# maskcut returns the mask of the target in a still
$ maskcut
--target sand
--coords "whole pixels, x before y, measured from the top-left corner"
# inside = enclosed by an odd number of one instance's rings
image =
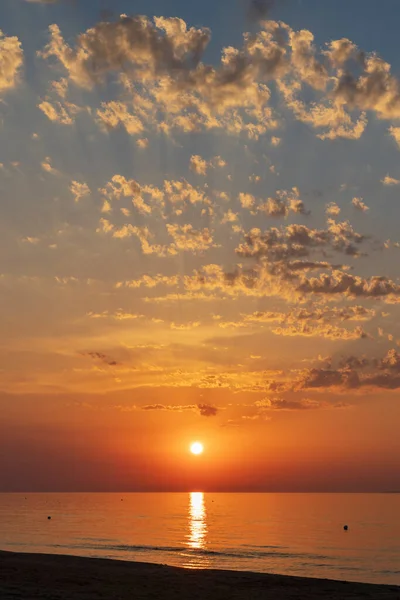
[[[391,586],[351,583],[245,572],[206,570],[191,570],[160,565],[68,556],[0,552],[0,600],[18,599],[23,600],[98,600],[183,599],[219,600],[238,599],[255,600],[263,598],[274,600],[304,599],[345,600],[351,599],[400,600],[400,587]]]

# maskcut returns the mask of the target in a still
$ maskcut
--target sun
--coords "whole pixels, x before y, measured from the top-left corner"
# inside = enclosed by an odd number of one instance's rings
[[[190,447],[190,449],[191,453],[195,455],[199,455],[203,453],[204,448],[202,443],[198,442],[193,442]]]

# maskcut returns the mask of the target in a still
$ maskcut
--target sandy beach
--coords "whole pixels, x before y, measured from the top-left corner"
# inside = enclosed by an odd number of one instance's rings
[[[68,556],[0,552],[0,600],[71,600],[154,599],[203,599],[213,600],[240,599],[255,600],[263,598],[274,600],[300,599],[351,600],[360,599],[383,600],[400,600],[400,587],[353,583],[233,571],[191,570],[160,565]]]

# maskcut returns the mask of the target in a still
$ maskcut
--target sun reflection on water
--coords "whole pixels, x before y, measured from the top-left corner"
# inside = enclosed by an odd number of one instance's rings
[[[188,544],[190,548],[197,550],[205,548],[206,544],[207,527],[206,516],[206,511],[203,492],[190,492],[189,515],[189,529]]]

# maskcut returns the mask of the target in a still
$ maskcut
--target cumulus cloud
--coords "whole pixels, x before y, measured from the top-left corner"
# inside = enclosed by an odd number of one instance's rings
[[[221,168],[226,166],[226,162],[219,156],[215,157],[209,161],[207,161],[198,155],[192,155],[190,161],[190,168],[196,173],[200,175],[206,175],[208,170],[211,168],[217,168],[217,167]]]
[[[388,129],[390,135],[391,135],[399,147],[400,147],[400,127],[396,127],[392,126]]]
[[[172,237],[173,241],[172,247],[177,251],[202,252],[217,246],[213,239],[212,235],[209,229],[205,228],[201,230],[197,230],[190,224],[182,225],[182,226],[174,224],[167,224],[166,227],[168,234]]]
[[[300,190],[296,187],[294,187],[290,190],[277,190],[274,197],[270,197],[265,200],[261,200],[250,194],[246,193],[240,193],[238,197],[240,203],[243,208],[246,208],[253,212],[256,211],[263,213],[271,217],[280,218],[287,218],[290,213],[307,215],[310,213],[306,209],[304,203],[300,197]]]
[[[89,88],[103,80],[107,72],[120,70],[121,65],[132,65],[136,79],[143,81],[150,76],[175,71],[186,71],[197,65],[210,38],[210,32],[206,29],[187,28],[186,23],[178,18],[166,19],[162,17],[156,18],[152,21],[142,16],[132,17],[122,16],[117,22],[101,22],[78,37],[75,51],[66,43],[57,24],[50,26],[50,42],[41,54],[43,58],[55,57],[59,60],[74,83],[83,87]]]
[[[371,358],[351,356],[340,361],[337,368],[322,369],[318,368],[306,369],[300,373],[299,378],[295,381],[289,384],[289,387],[296,390],[307,389],[322,390],[332,388],[336,388],[344,391],[369,388],[374,389],[396,389],[400,388],[400,357],[395,349],[390,349],[384,357],[380,358]]]
[[[400,286],[390,279],[384,276],[374,276],[365,278],[340,271],[335,271],[331,274],[322,274],[318,277],[309,278],[309,279],[304,278],[298,285],[298,290],[304,293],[309,293],[331,295],[342,295],[352,297],[377,298],[382,298],[400,295]]]
[[[400,184],[400,180],[397,179],[392,177],[387,174],[381,181],[382,184],[386,186],[392,186]]]
[[[50,174],[57,175],[59,175],[59,171],[52,166],[50,157],[46,157],[41,163],[41,166],[44,171]]]
[[[97,116],[100,124],[107,130],[114,129],[120,125],[125,128],[128,134],[133,135],[140,134],[144,131],[145,127],[140,118],[130,112],[125,103],[114,101],[102,104],[102,108],[97,110]]]
[[[86,196],[90,195],[91,192],[89,186],[85,183],[81,183],[77,181],[73,180],[71,183],[70,188],[71,193],[74,197],[75,202],[79,202],[80,200]]]
[[[238,256],[259,258],[266,257],[273,261],[308,257],[314,249],[330,248],[336,251],[352,256],[356,256],[360,253],[356,247],[364,241],[364,236],[356,232],[348,221],[338,223],[332,219],[328,219],[328,227],[322,230],[318,229],[312,229],[304,225],[295,224],[279,228],[271,228],[263,232],[257,228],[252,229],[244,237],[245,241],[238,246],[236,250]]]
[[[233,133],[245,132],[251,137],[257,137],[277,124],[267,103],[271,93],[267,87],[257,80],[257,76],[279,71],[285,51],[280,47],[275,30],[260,33],[258,43],[246,39],[242,51],[226,47],[218,69],[200,63],[200,59],[210,38],[209,30],[190,28],[180,19],[133,17],[122,16],[118,21],[110,23],[100,23],[79,36],[74,50],[65,41],[57,25],[50,26],[50,42],[40,55],[46,59],[55,57],[67,72],[69,79],[77,85],[90,88],[104,80],[108,73],[121,71],[121,64],[126,67],[123,80],[130,91],[134,81],[144,85],[143,94],[136,92],[134,103],[104,105],[97,115],[109,127],[128,124],[134,135],[141,124],[130,117],[145,115],[147,123],[167,133],[174,128],[190,131],[223,127]],[[155,122],[154,115],[159,111],[165,115],[165,120]],[[138,98],[141,107],[137,111]]]
[[[369,207],[364,203],[362,198],[354,197],[352,200],[352,206],[359,211],[364,212],[368,211],[369,209]]]
[[[142,186],[135,179],[126,179],[123,175],[115,174],[105,187],[98,190],[111,202],[125,198],[129,198],[134,208],[140,213],[144,215],[150,214],[156,210],[162,209],[164,205],[164,191],[155,186],[147,185]]]
[[[153,126],[167,134],[175,128],[189,132],[205,129],[222,128],[231,133],[244,133],[255,139],[279,124],[268,104],[271,94],[268,83],[275,81],[283,101],[299,120],[311,125],[320,139],[358,139],[366,129],[368,112],[372,112],[380,119],[392,120],[400,117],[400,82],[391,74],[391,66],[375,53],[365,54],[349,39],[332,40],[323,50],[316,47],[313,32],[304,29],[297,32],[284,22],[262,21],[258,33],[245,34],[241,48],[228,47],[223,49],[220,63],[216,67],[200,62],[210,39],[210,30],[191,28],[181,19],[158,17],[151,20],[143,16],[129,17],[122,15],[117,21],[99,23],[79,36],[74,47],[68,46],[57,24],[50,27],[50,40],[40,55],[45,59],[55,58],[64,69],[69,80],[79,86],[90,89],[103,81],[112,73],[117,73],[126,89],[132,92],[135,101],[112,100],[98,111],[98,118],[108,127],[122,125],[134,136],[144,127]],[[251,4],[259,14],[267,13],[270,2],[255,1]],[[397,127],[392,126],[388,131],[397,142],[400,138]],[[273,135],[270,142],[277,143],[278,137]],[[154,117],[163,114],[161,122]]]
[[[80,111],[80,108],[74,104],[66,102],[62,103],[59,101],[53,101],[49,98],[47,98],[38,104],[38,108],[45,114],[50,121],[58,123],[64,125],[71,125],[75,122],[75,118],[76,114]]]
[[[252,20],[259,21],[265,19],[269,14],[275,5],[276,1],[274,0],[248,0],[248,8],[247,6],[248,13],[248,17]]]
[[[339,206],[336,203],[332,202],[326,205],[326,214],[330,216],[336,216],[340,214],[341,210]]]
[[[16,87],[19,81],[20,71],[23,64],[23,52],[21,44],[17,36],[7,37],[0,29],[0,93],[6,92]]]

